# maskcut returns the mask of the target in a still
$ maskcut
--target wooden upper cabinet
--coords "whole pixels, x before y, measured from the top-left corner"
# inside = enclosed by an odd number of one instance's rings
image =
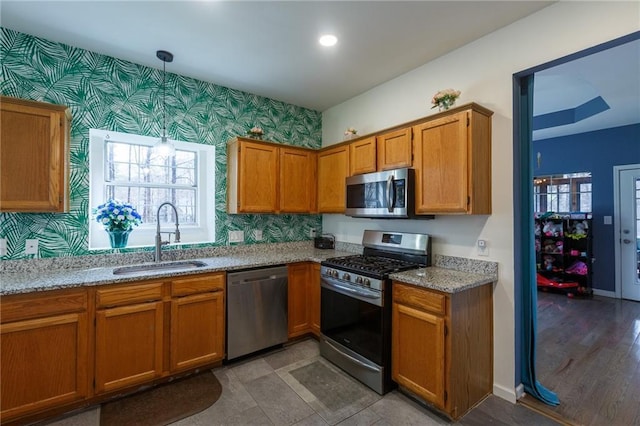
[[[441,214],[445,213],[464,214],[491,214],[491,112],[473,103],[467,110],[457,110],[413,127],[415,159],[414,164],[416,172],[416,214]]]
[[[349,175],[349,145],[341,145],[336,147],[323,150],[318,153],[317,166],[318,179],[317,200],[318,213],[344,213],[345,209],[345,204],[346,179]]]
[[[68,212],[68,145],[71,117],[68,107],[18,99],[2,96],[0,103],[1,116],[0,131],[0,211],[13,212]]]
[[[408,167],[412,167],[412,127],[403,129],[383,134],[376,137],[377,143],[377,170],[379,171]]]
[[[316,167],[315,150],[281,145],[269,142],[261,142],[235,137],[227,146],[228,159],[227,206],[228,213],[310,213],[315,210],[315,173]]]
[[[312,150],[289,147],[279,147],[280,156],[279,197],[279,211],[283,213],[308,213],[315,210],[316,178],[316,153]]]
[[[351,176],[364,173],[375,172],[377,168],[377,162],[376,137],[370,137],[368,138],[355,141],[349,144],[350,174]]]
[[[277,209],[278,149],[276,145],[248,141],[237,138],[228,144],[228,174],[227,209],[228,213],[274,213]]]

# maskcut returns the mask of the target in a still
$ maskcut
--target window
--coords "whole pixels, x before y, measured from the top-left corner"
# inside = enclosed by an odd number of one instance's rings
[[[167,206],[158,211],[158,207],[167,200],[176,206],[181,230],[181,243],[214,242],[215,193],[214,184],[214,147],[207,145],[172,141],[176,147],[176,156],[165,158],[153,155],[151,149],[157,138],[91,129],[90,138],[90,209],[112,198],[130,202],[142,216],[143,224],[129,235],[129,246],[145,246],[154,245],[158,218],[162,233],[172,231],[175,227],[174,210]],[[91,218],[89,233],[89,249],[110,248],[108,238],[102,227]]]
[[[547,176],[534,177],[534,212],[592,212],[592,195],[591,172],[576,173]]]

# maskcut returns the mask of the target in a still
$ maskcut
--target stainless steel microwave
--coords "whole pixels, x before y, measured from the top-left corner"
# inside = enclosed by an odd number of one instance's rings
[[[414,170],[409,168],[398,169],[352,176],[346,179],[346,215],[355,217],[374,218],[409,218],[414,216]]]

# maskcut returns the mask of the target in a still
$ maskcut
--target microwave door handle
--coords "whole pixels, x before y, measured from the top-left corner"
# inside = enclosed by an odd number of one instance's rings
[[[390,175],[387,180],[387,185],[386,189],[387,191],[387,208],[389,213],[392,213],[394,209],[395,205],[395,187],[393,184],[394,180],[394,176]]]

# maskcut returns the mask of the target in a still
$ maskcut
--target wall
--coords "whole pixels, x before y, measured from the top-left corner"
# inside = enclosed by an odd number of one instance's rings
[[[72,118],[70,157],[71,206],[68,214],[36,214],[0,213],[0,237],[8,239],[8,255],[1,259],[23,259],[25,239],[40,238],[40,257],[72,256],[88,254],[88,223],[92,206],[88,202],[88,151],[89,129],[93,128],[158,137],[162,129],[162,70],[150,68],[2,28],[2,43],[0,53],[3,62],[0,92],[4,95],[65,105],[71,108]],[[214,145],[216,149],[215,175],[216,199],[216,243],[211,245],[227,244],[228,230],[245,230],[245,237],[250,238],[250,229],[262,229],[265,242],[298,241],[308,239],[308,229],[321,227],[321,216],[314,215],[226,215],[226,141],[234,136],[243,135],[254,125],[262,126],[266,139],[319,149],[321,142],[321,114],[315,111],[181,76],[167,72],[167,135],[172,139]]]
[[[494,291],[494,394],[515,402],[515,387],[519,378],[516,366],[514,297],[521,284],[514,282],[513,229],[513,133],[512,100],[513,74],[638,30],[639,26],[640,2],[584,2],[557,2],[529,16],[330,109],[323,113],[323,146],[342,140],[343,130],[354,126],[361,135],[431,114],[430,98],[438,90],[450,87],[463,91],[458,104],[474,101],[494,111],[492,143],[492,215],[475,217],[453,216],[438,216],[432,221],[390,221],[354,219],[339,215],[324,215],[323,231],[335,234],[340,241],[359,242],[364,228],[423,231],[433,235],[433,252],[439,254],[477,258],[475,245],[478,238],[487,239],[490,256],[484,259],[499,262],[499,279]]]
[[[593,267],[593,289],[615,292],[615,275],[614,260],[615,242],[613,225],[604,225],[603,216],[614,216],[613,165],[640,164],[640,149],[638,143],[638,135],[640,135],[640,124],[620,127],[564,137],[546,139],[533,142],[533,153],[541,152],[541,167],[534,167],[534,174],[543,176],[547,175],[588,171],[592,172],[593,242],[593,253],[596,260]]]

